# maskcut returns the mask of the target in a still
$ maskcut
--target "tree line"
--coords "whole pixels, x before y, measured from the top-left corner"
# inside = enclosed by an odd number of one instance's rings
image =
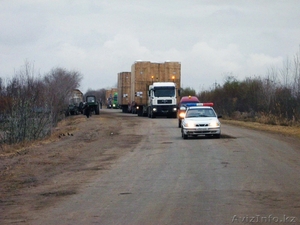
[[[56,126],[59,121],[63,118],[65,109],[73,90],[79,87],[82,76],[78,71],[69,71],[63,68],[55,68],[43,76],[40,75],[36,76],[32,64],[26,62],[24,66],[20,71],[15,73],[13,77],[5,80],[0,77],[0,146],[4,143],[11,144],[29,141],[39,139],[51,134],[52,128]]]
[[[74,89],[78,88],[82,79],[82,75],[76,71],[69,71],[63,68],[54,68],[43,76],[40,75],[36,76],[32,64],[25,62],[24,67],[15,73],[13,77],[5,80],[0,77],[0,148],[3,143],[13,144],[42,138],[50,134],[52,130],[60,120],[64,118],[64,112]],[[196,91],[190,88],[185,88],[181,90],[181,96],[188,95],[197,95],[201,102],[213,102],[215,110],[224,117],[262,122],[271,124],[290,125],[299,124],[300,114],[300,50],[291,61],[288,57],[283,63],[282,68],[278,69],[273,67],[268,70],[265,76],[260,76],[248,77],[241,81],[237,80],[234,76],[227,76],[223,85],[219,84],[215,84],[211,90],[203,91],[196,94]],[[89,89],[85,95],[91,94],[96,95],[97,99],[101,100],[105,103],[105,89],[93,90]]]
[[[227,76],[223,85],[216,84],[215,87],[208,91],[203,91],[197,94],[201,102],[213,102],[215,110],[220,114],[228,118],[248,120],[271,124],[288,125],[298,125],[300,117],[300,54],[297,52],[291,61],[288,57],[283,63],[282,68],[275,68],[273,67],[268,70],[265,76],[260,76],[248,77],[241,81],[237,80],[234,76]]]

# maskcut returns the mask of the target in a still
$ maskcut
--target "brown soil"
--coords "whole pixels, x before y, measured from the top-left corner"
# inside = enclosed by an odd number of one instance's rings
[[[81,185],[88,183],[90,179],[102,172],[109,169],[118,158],[129,151],[133,151],[134,147],[141,139],[141,135],[134,135],[134,130],[138,122],[137,118],[133,119],[129,116],[124,114],[116,117],[116,113],[109,113],[103,110],[100,115],[94,115],[88,119],[82,115],[69,117],[58,126],[52,136],[46,140],[38,142],[33,145],[17,149],[0,149],[0,224],[21,223],[25,225],[28,218],[24,217],[26,211],[42,209],[53,204],[66,196],[72,195],[77,193]]]

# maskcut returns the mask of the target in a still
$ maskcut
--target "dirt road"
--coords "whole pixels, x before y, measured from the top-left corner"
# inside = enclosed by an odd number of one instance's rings
[[[225,125],[223,126],[221,139],[202,138],[182,140],[176,119],[157,118],[157,119],[142,118],[129,114],[123,114],[116,110],[102,110],[100,116],[93,116],[88,119],[78,116],[68,118],[68,122],[57,134],[66,134],[55,137],[52,142],[47,142],[21,151],[15,155],[1,156],[1,175],[0,224],[178,224],[218,224],[247,223],[276,224],[280,222],[293,223],[300,223],[300,142],[292,138]]]
[[[65,199],[66,197],[77,194],[82,184],[87,184],[96,176],[109,169],[116,161],[121,156],[131,151],[141,141],[142,137],[135,129],[139,120],[127,120],[128,115],[124,114],[116,117],[115,114],[107,113],[103,110],[101,116],[94,115],[88,119],[83,115],[68,117],[65,123],[59,126],[52,138],[30,147],[24,148],[16,153],[2,153],[0,156],[0,178],[1,182],[0,189],[0,224],[20,223],[31,224],[31,223],[26,213],[51,207],[55,203]],[[120,112],[115,110],[107,112]]]

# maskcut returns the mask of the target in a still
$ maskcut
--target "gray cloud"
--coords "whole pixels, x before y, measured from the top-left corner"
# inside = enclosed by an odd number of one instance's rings
[[[283,1],[277,0],[249,1],[185,0],[187,1],[145,0],[138,1],[130,0],[98,0],[76,1],[66,0],[57,1],[49,0],[14,0],[10,1],[0,1],[0,77],[12,75],[14,70],[23,65],[26,59],[33,62],[41,73],[49,72],[51,68],[59,66],[80,71],[84,76],[81,89],[85,91],[89,88],[97,89],[115,86],[117,81],[117,73],[130,70],[131,66],[136,60],[165,61],[169,60],[182,62],[182,84],[186,87],[191,87],[197,90],[210,88],[215,82],[222,83],[226,74],[231,74],[241,79],[247,76],[264,75],[271,66],[281,66],[285,57],[292,56],[297,52],[299,44],[300,30],[298,23],[300,16],[298,12],[300,4],[298,0]]]

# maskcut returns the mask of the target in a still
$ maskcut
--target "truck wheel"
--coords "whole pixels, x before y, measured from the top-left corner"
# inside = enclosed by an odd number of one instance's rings
[[[156,117],[153,113],[153,111],[151,111],[151,118],[156,118]]]
[[[101,114],[100,113],[99,106],[96,106],[95,113],[97,115]]]

